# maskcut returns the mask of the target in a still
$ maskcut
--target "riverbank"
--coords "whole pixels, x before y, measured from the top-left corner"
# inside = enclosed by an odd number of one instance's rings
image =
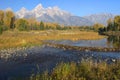
[[[120,48],[114,48],[100,47],[90,47],[78,46],[74,46],[62,44],[55,43],[46,41],[47,42],[42,42],[48,46],[56,48],[61,48],[65,50],[71,50],[84,51],[91,51],[104,52],[120,52]]]
[[[29,31],[31,32],[24,31],[26,32],[22,31],[24,32],[20,31],[22,32],[18,31],[7,31],[2,34],[1,36],[0,34],[0,49],[6,49],[19,47],[34,46],[38,45],[42,45],[42,41],[47,40],[74,40],[72,41],[79,40],[91,40],[104,38],[106,36],[102,36],[100,35],[96,32],[91,31],[89,32],[85,31],[73,30],[61,30],[63,31],[55,30],[49,30],[45,31]]]
[[[109,32],[105,32],[101,33],[102,35],[111,36],[120,36],[120,31],[107,31]]]

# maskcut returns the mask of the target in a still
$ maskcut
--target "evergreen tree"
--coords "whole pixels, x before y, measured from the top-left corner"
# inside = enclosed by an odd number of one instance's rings
[[[40,30],[44,30],[44,24],[41,20],[40,25]]]
[[[14,29],[15,27],[15,23],[14,25],[15,21],[15,17],[14,15],[11,19],[10,25],[10,29]]]

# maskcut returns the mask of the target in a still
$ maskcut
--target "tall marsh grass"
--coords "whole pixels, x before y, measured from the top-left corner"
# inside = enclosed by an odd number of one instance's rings
[[[80,62],[82,63],[77,64],[73,62],[69,63],[61,63],[56,66],[51,73],[49,73],[46,71],[42,74],[37,73],[39,74],[33,76],[32,75],[30,79],[33,80],[120,80],[120,62],[109,64],[108,64],[104,62],[98,63],[94,63],[91,61],[88,62],[84,61]]]

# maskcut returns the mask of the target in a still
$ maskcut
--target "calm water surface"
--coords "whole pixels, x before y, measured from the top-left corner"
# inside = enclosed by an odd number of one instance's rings
[[[84,40],[74,41],[66,40],[52,41],[52,40],[49,42],[60,44],[64,44],[74,46],[79,46],[83,47],[81,46],[86,47],[101,47],[114,48],[120,48],[120,36],[110,36],[107,38],[105,38],[97,40]]]
[[[22,51],[18,51],[18,54],[22,52],[23,54],[25,53],[29,54],[24,58],[20,58],[23,56],[20,56],[16,58],[12,57],[7,60],[1,59],[0,57],[0,80],[13,80],[14,77],[27,77],[33,74],[33,73],[42,72],[46,70],[47,70],[51,71],[56,65],[57,64],[61,62],[69,62],[73,61],[76,62],[80,62],[83,58],[84,60],[91,59],[97,62],[101,61],[112,62],[112,60],[120,60],[120,52],[95,52],[91,51],[87,52],[83,51],[67,50],[60,49],[46,46],[42,46],[44,47],[36,47],[32,48]],[[110,37],[98,40],[88,40],[72,41],[68,40],[52,41],[52,40],[49,42],[56,43],[69,45],[76,46],[93,47],[101,47],[116,48],[120,48],[120,37],[118,37],[110,36]],[[38,69],[37,67],[39,67],[39,71]],[[14,57],[14,54],[13,55]]]

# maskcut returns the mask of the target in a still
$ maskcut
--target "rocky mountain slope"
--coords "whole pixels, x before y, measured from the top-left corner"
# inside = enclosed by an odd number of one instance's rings
[[[77,16],[70,13],[66,11],[59,9],[61,8],[55,7],[51,7],[45,8],[41,5],[43,4],[41,4],[37,5],[34,9],[30,10],[30,11],[23,7],[24,8],[22,8],[18,11],[16,13],[17,18],[30,18],[32,17],[37,19],[38,21],[51,22],[62,24],[67,25],[82,26],[90,26],[94,24],[95,23],[101,23],[105,25],[106,25],[106,21],[110,18],[111,18],[115,17],[111,14],[97,14],[83,17]]]

